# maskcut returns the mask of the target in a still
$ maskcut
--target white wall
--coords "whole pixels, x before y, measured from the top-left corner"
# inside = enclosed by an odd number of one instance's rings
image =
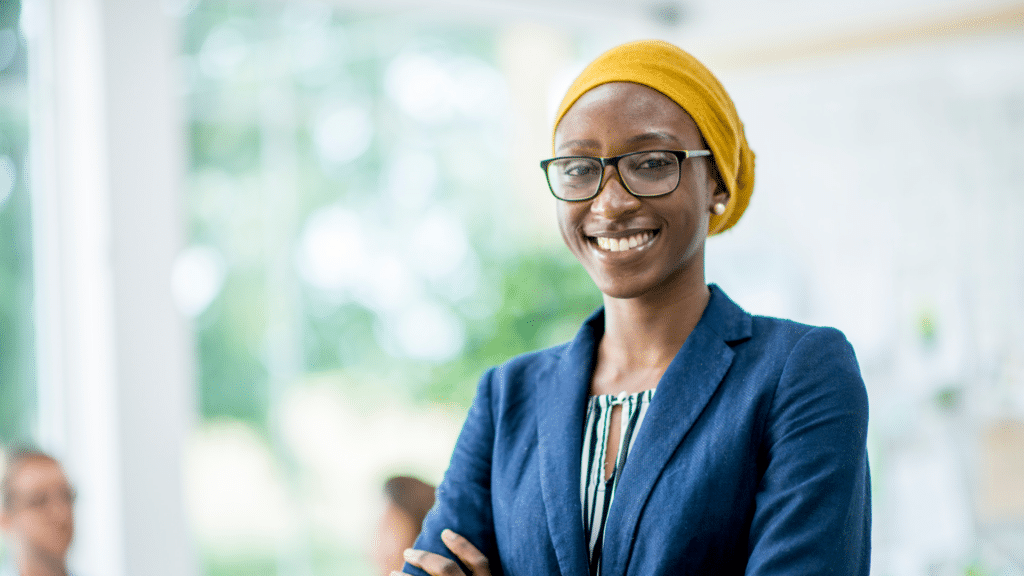
[[[993,450],[1024,455],[1024,445],[992,433],[1024,417],[1024,155],[1024,35],[1000,32],[940,39],[723,73],[723,79],[736,101],[758,161],[758,180],[749,211],[734,231],[708,242],[709,275],[751,311],[836,326],[845,331],[857,350],[871,398],[871,447],[875,503],[873,575],[961,574],[973,561],[998,570],[1024,551],[1024,538],[1008,519],[1024,517],[1020,504],[1007,497],[985,509],[986,485],[1008,485],[1020,494],[1024,481],[985,463],[978,455]]]
[[[193,355],[189,329],[173,306],[170,289],[171,264],[182,243],[181,191],[184,152],[176,61],[179,41],[175,19],[155,0],[39,0],[25,3],[25,30],[30,42],[33,170],[33,220],[35,240],[38,379],[41,444],[63,460],[82,497],[77,512],[78,529],[71,563],[77,573],[114,576],[195,574],[197,567],[182,507],[182,453],[185,436],[194,419]]]

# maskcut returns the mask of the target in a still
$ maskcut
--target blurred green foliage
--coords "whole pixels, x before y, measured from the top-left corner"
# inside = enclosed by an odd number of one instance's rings
[[[272,557],[255,559],[235,560],[218,559],[206,556],[203,569],[206,576],[233,576],[243,574],[250,576],[270,576],[278,573],[278,567],[276,559]]]
[[[572,338],[582,322],[601,303],[600,295],[581,266],[569,257],[540,253],[527,253],[496,265],[502,304],[491,318],[470,324],[470,335],[465,353],[458,360],[434,368],[420,398],[468,407],[474,393],[476,382],[486,368],[502,363],[515,355],[561,343]]]
[[[467,407],[481,372],[513,355],[569,339],[583,318],[601,303],[598,292],[567,252],[508,243],[515,226],[500,222],[509,188],[504,114],[478,116],[456,112],[437,119],[416,118],[402,108],[388,84],[389,68],[407,54],[435,56],[441,67],[470,61],[497,74],[495,29],[482,25],[344,10],[323,5],[273,5],[251,2],[203,3],[185,19],[184,44],[189,109],[192,182],[189,192],[191,242],[216,249],[225,262],[226,278],[218,295],[197,318],[202,416],[239,418],[266,429],[275,388],[308,374],[338,371],[374,375],[419,401]],[[389,344],[381,329],[387,314],[348,294],[328,294],[298,277],[294,261],[305,225],[318,209],[341,205],[378,224],[369,234],[373,242],[396,246],[415,241],[407,235],[425,210],[438,209],[456,215],[465,231],[478,274],[472,294],[453,297],[421,277],[428,298],[455,316],[464,330],[459,354],[444,360],[411,357]],[[364,108],[372,123],[372,136],[364,151],[336,164],[323,159],[317,124],[331,106]],[[410,147],[437,160],[436,187],[427,204],[408,210],[386,192],[384,180],[403,150]],[[285,366],[284,383],[278,382],[272,326],[284,323],[297,365]],[[269,178],[282,178],[286,190],[268,188]],[[475,180],[468,167],[484,173]]]
[[[512,356],[570,340],[584,318],[600,305],[600,294],[566,249],[540,246],[507,217],[513,203],[508,155],[508,96],[500,79],[496,25],[424,17],[424,13],[373,13],[314,3],[267,3],[240,1],[203,2],[184,18],[183,37],[190,163],[187,197],[190,245],[215,252],[223,263],[223,281],[213,299],[196,314],[201,415],[209,421],[226,417],[252,424],[284,464],[291,460],[286,448],[275,440],[275,403],[285,389],[327,375],[362,405],[377,406],[396,399],[467,409],[482,372]],[[212,575],[289,573],[292,561],[313,562],[312,573],[362,573],[368,570],[364,553],[335,543],[322,549],[284,553],[278,564],[204,555],[205,572]],[[407,320],[424,304],[438,317],[412,339],[451,339],[458,349],[452,354],[410,349]],[[328,251],[320,266],[349,260],[349,250],[368,252],[356,271],[341,265],[326,286],[302,267],[318,245]],[[449,99],[437,99],[438,82],[464,83]],[[314,232],[344,239],[329,247],[305,240]],[[421,231],[431,213],[445,224]],[[315,221],[326,214],[338,217],[317,229]],[[548,195],[538,170],[537,194]],[[411,87],[401,85],[410,75],[419,78]],[[345,120],[332,125],[331,113]]]
[[[33,419],[35,400],[34,336],[32,318],[32,261],[30,203],[25,178],[28,132],[26,57],[25,44],[19,30],[20,0],[0,2],[0,95],[0,160],[4,173],[0,175],[0,442],[23,442],[28,440]]]

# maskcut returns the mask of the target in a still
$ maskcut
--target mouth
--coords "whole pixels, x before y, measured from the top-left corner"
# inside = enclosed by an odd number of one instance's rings
[[[631,250],[642,250],[651,244],[659,232],[656,230],[646,230],[628,236],[620,237],[592,236],[588,236],[589,241],[603,251],[612,252],[623,252]]]

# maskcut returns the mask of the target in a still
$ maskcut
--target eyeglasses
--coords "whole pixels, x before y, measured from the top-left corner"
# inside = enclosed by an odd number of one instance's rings
[[[22,507],[37,510],[48,509],[51,505],[58,504],[68,506],[73,506],[77,498],[77,494],[74,489],[70,487],[54,491],[46,491],[34,493],[21,497]]]
[[[598,194],[604,182],[604,174],[607,166],[615,166],[625,190],[638,197],[649,197],[665,195],[675,190],[680,180],[680,165],[683,160],[693,157],[710,156],[710,150],[650,150],[630,153],[614,157],[567,156],[548,159],[540,162],[540,166],[545,172],[549,187],[553,195],[558,199],[572,202],[589,200]]]

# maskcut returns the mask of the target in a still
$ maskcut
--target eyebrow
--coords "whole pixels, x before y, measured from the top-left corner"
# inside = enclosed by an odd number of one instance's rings
[[[628,138],[624,143],[625,145],[632,146],[649,143],[672,143],[681,146],[685,146],[678,138],[671,134],[659,131],[651,131]],[[590,149],[599,147],[600,143],[596,140],[582,139],[568,141],[560,145],[557,149],[559,151],[572,147]]]

